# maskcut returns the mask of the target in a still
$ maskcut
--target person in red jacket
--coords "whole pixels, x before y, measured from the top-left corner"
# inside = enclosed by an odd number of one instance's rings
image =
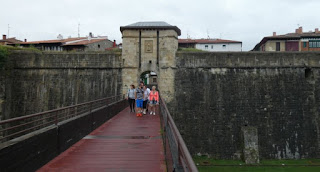
[[[156,92],[156,88],[157,87],[153,86],[151,92],[149,94],[149,99],[150,103],[149,103],[151,111],[150,110],[150,115],[154,114],[153,115],[157,114],[155,112],[155,106],[158,105],[159,101],[159,94],[157,90]]]

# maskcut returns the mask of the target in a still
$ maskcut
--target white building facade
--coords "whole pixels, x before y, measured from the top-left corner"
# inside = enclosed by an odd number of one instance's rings
[[[223,52],[238,51],[242,51],[242,43],[197,43],[195,46],[195,48],[200,50],[214,52]]]
[[[242,42],[240,41],[227,40],[217,39],[179,39],[179,48],[194,48],[205,51],[216,52],[237,52],[242,51]]]

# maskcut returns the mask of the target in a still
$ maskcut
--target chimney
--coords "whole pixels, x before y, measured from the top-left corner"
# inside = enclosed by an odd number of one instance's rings
[[[113,48],[114,47],[118,46],[116,44],[116,40],[114,40],[113,44]]]
[[[27,39],[24,39],[24,42],[27,42]]]
[[[301,27],[299,27],[299,34],[302,34],[303,32],[303,28]]]
[[[319,28],[316,28],[315,31],[315,33],[320,33],[319,30]]]
[[[303,28],[302,27],[298,27],[300,28],[296,29],[296,33],[298,34],[302,34],[303,32]]]
[[[3,40],[6,40],[6,35],[3,35]]]
[[[273,36],[277,36],[275,31],[274,33],[273,31]]]

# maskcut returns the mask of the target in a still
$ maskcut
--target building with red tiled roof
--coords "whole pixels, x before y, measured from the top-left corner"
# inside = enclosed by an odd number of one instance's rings
[[[0,41],[0,45],[14,44],[18,44],[22,42],[22,41],[16,39],[15,37],[11,38],[7,38],[6,34],[5,36],[4,34],[3,37]]]
[[[116,46],[120,49],[122,49],[122,43],[121,43]]]
[[[109,48],[113,47],[114,43],[114,42],[109,40],[105,37],[106,38],[101,37],[97,37],[99,38],[84,39],[73,41],[66,42],[63,46],[64,50],[70,51],[74,50],[79,51],[104,51],[108,48]]]
[[[92,34],[88,34],[91,36],[87,37],[69,38],[64,39],[60,36],[57,36],[60,38],[53,40],[46,40],[38,41],[22,42],[18,44],[23,47],[28,47],[33,46],[41,50],[46,51],[103,51],[107,48],[113,47],[113,41],[108,40],[107,36],[101,37],[93,37]]]
[[[180,39],[178,40],[179,48],[194,48],[205,51],[217,52],[222,51],[242,51],[242,43],[241,41],[237,41],[220,39]]]
[[[276,32],[273,32],[273,36],[264,37],[254,48],[253,51],[320,51],[320,33],[318,28],[317,27],[313,33],[313,31],[307,32],[303,32],[303,27],[298,27],[300,28],[296,29],[294,33],[289,33],[282,35],[277,35]]]

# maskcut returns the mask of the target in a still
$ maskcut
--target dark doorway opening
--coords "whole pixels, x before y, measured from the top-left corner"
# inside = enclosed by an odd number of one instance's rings
[[[276,51],[280,51],[280,42],[276,42]]]
[[[313,72],[310,68],[306,68],[305,71],[305,78],[308,79],[312,79],[313,77]]]

